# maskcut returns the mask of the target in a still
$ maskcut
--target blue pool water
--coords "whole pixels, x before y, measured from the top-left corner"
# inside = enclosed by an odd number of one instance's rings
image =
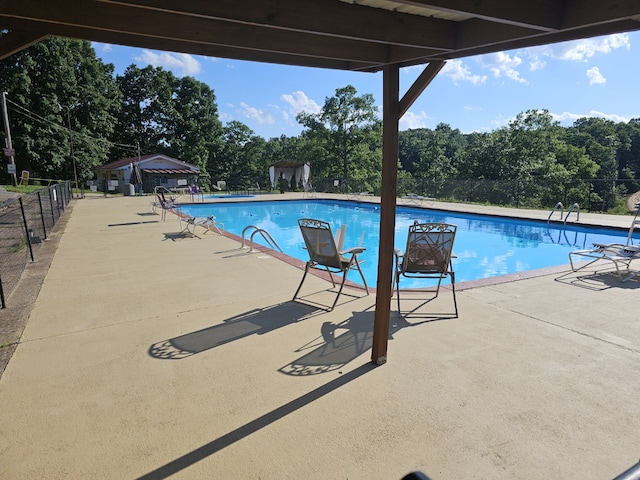
[[[458,226],[454,245],[456,282],[475,280],[547,267],[568,264],[568,253],[573,250],[591,247],[592,243],[626,243],[627,232],[569,225],[565,227],[541,222],[405,207],[398,207],[395,232],[395,247],[404,250],[408,228],[414,221],[451,223]],[[304,261],[308,259],[297,221],[304,217],[315,218],[329,222],[335,235],[342,224],[346,225],[345,248],[358,245],[364,231],[363,245],[368,249],[358,257],[365,261],[362,267],[369,286],[376,286],[380,218],[379,206],[342,201],[317,200],[313,201],[288,201],[196,204],[183,206],[182,211],[193,216],[213,216],[225,225],[225,230],[240,236],[245,226],[254,225],[269,232],[286,254]],[[403,287],[419,286],[418,280],[414,285],[407,279],[402,282]],[[355,282],[361,279],[353,273],[348,277]],[[262,244],[260,236],[255,235],[254,241]]]

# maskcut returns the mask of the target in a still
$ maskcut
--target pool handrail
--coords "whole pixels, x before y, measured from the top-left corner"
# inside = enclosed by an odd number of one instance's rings
[[[283,251],[277,243],[272,237],[269,232],[254,225],[249,225],[243,229],[242,236],[242,241],[241,248],[245,248],[245,235],[248,229],[254,229],[250,237],[250,247],[249,252],[252,252],[253,248],[253,237],[259,232],[263,238],[272,249],[276,249],[283,253]]]
[[[577,222],[579,221],[580,213],[580,208],[578,203],[574,203],[570,208],[565,218],[564,219],[564,224],[566,225],[567,220],[572,212],[575,210],[577,214],[576,220]]]
[[[564,207],[562,203],[563,202],[557,202],[549,214],[547,222],[549,223],[553,214],[560,208],[560,219],[562,219],[564,211]]]

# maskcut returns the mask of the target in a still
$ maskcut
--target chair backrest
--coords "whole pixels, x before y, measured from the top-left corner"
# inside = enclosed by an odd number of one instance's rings
[[[636,229],[640,230],[640,203],[635,206],[637,207],[635,215],[631,223],[628,233],[626,244],[628,246],[633,244],[632,238],[634,233]]]
[[[159,192],[156,196],[160,205],[163,209],[172,209],[174,206],[172,201],[166,199],[163,191],[159,191]]]
[[[342,262],[329,223],[318,220],[305,218],[298,221],[301,232],[311,261],[321,265],[342,269]]]
[[[448,271],[457,227],[453,225],[441,223],[414,223],[409,229],[405,253],[402,264],[402,273],[444,274]]]

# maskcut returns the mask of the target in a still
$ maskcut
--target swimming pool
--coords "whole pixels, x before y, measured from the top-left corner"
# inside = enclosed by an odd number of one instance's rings
[[[396,213],[395,248],[405,249],[408,228],[414,221],[451,223],[458,227],[454,245],[456,282],[476,280],[548,267],[568,264],[568,253],[574,249],[588,248],[594,243],[626,243],[627,232],[570,225],[564,226],[535,221],[450,212],[399,206]],[[305,216],[330,222],[334,235],[345,223],[346,229],[345,249],[358,245],[363,234],[363,245],[368,249],[358,257],[366,262],[361,267],[370,286],[376,286],[380,219],[379,205],[328,200],[276,201],[184,205],[181,211],[193,216],[215,215],[216,219],[224,224],[226,230],[240,236],[245,227],[252,225],[267,230],[286,254],[304,261],[308,259],[297,221]],[[422,281],[405,279],[401,285],[406,288],[421,286]],[[350,275],[349,279],[355,282],[360,279],[358,275]],[[260,235],[255,235],[254,242],[261,243]]]

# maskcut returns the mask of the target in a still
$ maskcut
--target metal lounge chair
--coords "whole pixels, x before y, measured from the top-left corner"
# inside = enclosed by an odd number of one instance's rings
[[[180,222],[185,224],[185,228],[182,228],[181,233],[189,233],[189,234],[197,237],[196,232],[196,227],[201,227],[205,230],[203,234],[206,234],[212,230],[221,235],[224,229],[224,224],[216,220],[214,215],[203,218],[181,215],[179,214]]]
[[[589,249],[576,250],[569,253],[569,259],[572,271],[577,272],[599,262],[608,262],[612,263],[620,280],[625,282],[639,275],[640,271],[634,272],[629,270],[630,264],[633,260],[640,259],[640,245],[633,245],[633,235],[636,229],[640,229],[640,205],[638,203],[636,213],[630,225],[625,245],[616,243],[606,244],[593,243],[593,248]],[[574,256],[590,259],[586,264],[578,266],[574,265]]]
[[[166,211],[173,211],[178,208],[178,204],[171,200],[166,199],[163,192],[161,192],[156,194],[156,202],[153,203],[154,211],[156,206],[162,210],[162,221],[166,220]]]
[[[437,286],[434,298],[438,296],[440,287],[443,279],[449,277],[451,281],[456,319],[458,315],[458,311],[455,290],[455,275],[452,264],[453,247],[457,226],[441,223],[415,223],[409,227],[405,252],[395,249],[395,266],[394,281],[396,289],[398,312],[401,312],[400,301],[400,277],[415,278],[426,278],[437,279]]]
[[[640,271],[632,271],[629,269],[631,261],[640,259],[640,245],[620,245],[616,244],[604,245],[598,245],[596,244],[593,249],[573,251],[569,253],[569,258],[572,271],[577,272],[595,264],[597,262],[610,262],[615,268],[616,274],[621,281],[625,282],[639,275]],[[583,257],[590,259],[586,264],[578,266],[574,264],[574,256]]]
[[[293,300],[297,298],[308,272],[311,268],[328,271],[333,287],[337,286],[333,278],[333,273],[342,273],[342,280],[334,302],[329,311],[333,310],[339,298],[350,270],[356,268],[362,279],[367,295],[370,293],[357,256],[367,249],[361,246],[344,250],[339,249],[330,227],[329,223],[319,220],[304,218],[298,221],[299,226],[310,258],[306,263],[304,274],[300,283],[294,295]]]
[[[436,198],[431,197],[427,197],[420,195],[412,193],[408,193],[401,198],[408,201],[408,203],[419,206],[424,202],[428,202],[429,204],[433,204]]]
[[[316,193],[316,189],[312,186],[311,182],[306,182],[308,183],[304,184],[303,199],[306,198],[311,198],[313,199],[317,197]]]

